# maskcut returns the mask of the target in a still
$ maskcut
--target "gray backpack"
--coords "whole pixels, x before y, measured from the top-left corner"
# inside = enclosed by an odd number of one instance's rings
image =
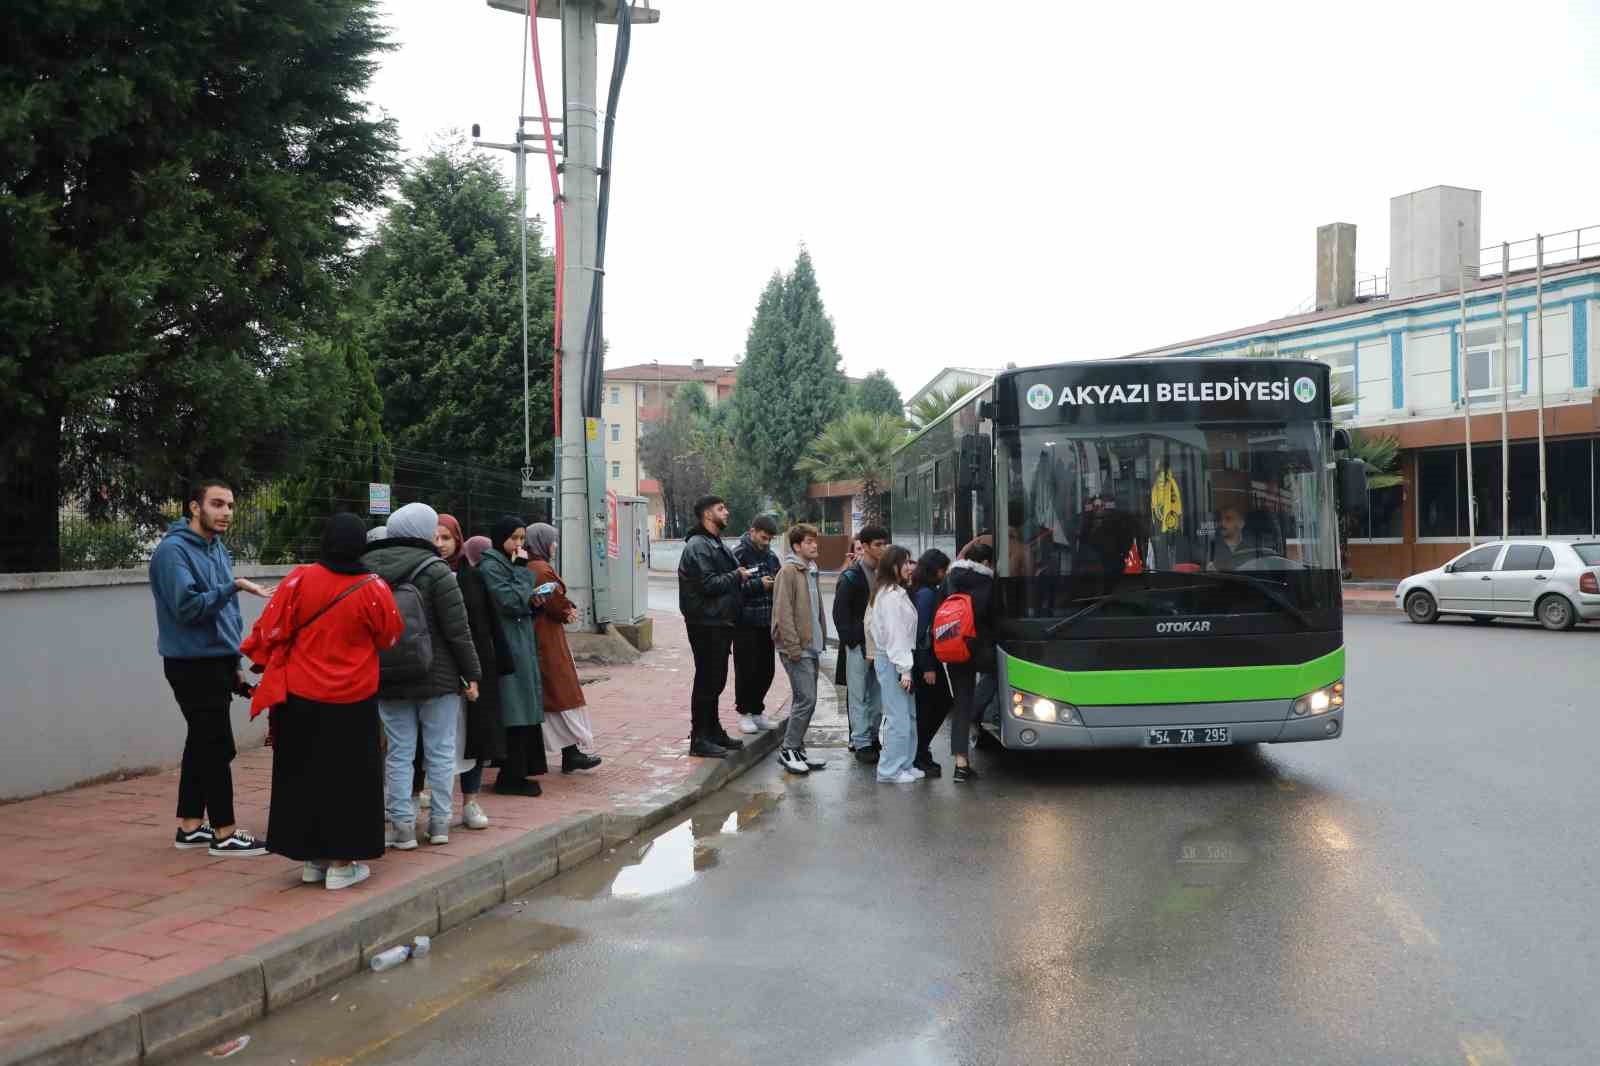
[[[395,645],[379,654],[380,684],[407,683],[425,680],[429,676],[434,654],[427,602],[414,582],[427,565],[444,560],[431,556],[418,564],[403,581],[392,586],[392,595],[404,626],[403,633]]]

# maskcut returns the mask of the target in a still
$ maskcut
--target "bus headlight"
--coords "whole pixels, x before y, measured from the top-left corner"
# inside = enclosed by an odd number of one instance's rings
[[[1015,718],[1050,724],[1069,724],[1077,719],[1077,708],[1071,704],[1013,690],[1011,712]]]
[[[1306,694],[1296,699],[1293,705],[1293,715],[1298,716],[1315,716],[1342,709],[1344,705],[1345,684],[1342,679]]]

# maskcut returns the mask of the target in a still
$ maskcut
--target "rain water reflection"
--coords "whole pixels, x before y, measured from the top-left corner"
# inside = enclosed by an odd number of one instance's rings
[[[617,898],[639,899],[659,895],[690,884],[697,875],[718,865],[720,858],[720,838],[748,830],[760,816],[774,809],[782,797],[775,793],[759,792],[755,793],[722,793],[723,804],[709,801],[701,806],[709,809],[670,826],[649,839],[631,841],[619,847],[609,861],[591,864],[595,878],[584,877],[580,868],[573,894],[592,899],[605,895]]]

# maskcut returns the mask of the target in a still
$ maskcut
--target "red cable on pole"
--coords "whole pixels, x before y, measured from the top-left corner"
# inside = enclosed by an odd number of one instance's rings
[[[562,323],[564,303],[564,208],[543,77],[537,30],[537,14],[538,0],[528,0],[528,18],[531,47],[547,163],[551,182],[554,214],[555,251],[554,318],[553,404],[555,436],[559,439],[561,434],[561,377]]]

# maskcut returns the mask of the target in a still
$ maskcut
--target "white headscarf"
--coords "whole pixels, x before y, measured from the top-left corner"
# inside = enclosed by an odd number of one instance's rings
[[[366,540],[369,544],[381,540],[386,539],[388,535],[387,527],[382,524],[366,532]]]
[[[422,539],[431,542],[438,525],[438,513],[431,507],[419,501],[405,505],[393,513],[388,520],[386,528],[388,537]]]

